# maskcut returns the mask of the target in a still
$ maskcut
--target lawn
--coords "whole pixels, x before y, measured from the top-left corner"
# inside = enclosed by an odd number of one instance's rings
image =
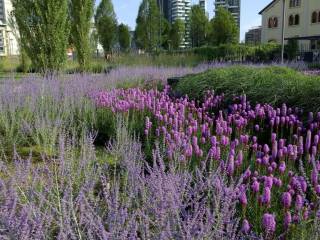
[[[283,67],[231,66],[219,64],[177,64],[171,67],[159,63],[130,65],[122,63],[128,59],[120,59],[122,66],[114,68],[105,74],[64,74],[48,79],[30,75],[21,77],[19,81],[12,79],[3,79],[0,88],[0,236],[9,239],[256,239],[319,239],[319,197],[320,115],[317,111],[319,106],[317,93],[320,85],[318,77],[306,75]],[[173,90],[165,85],[169,77],[183,77]]]

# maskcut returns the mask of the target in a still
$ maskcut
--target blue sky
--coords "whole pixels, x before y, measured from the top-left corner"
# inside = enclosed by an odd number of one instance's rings
[[[261,25],[261,20],[260,15],[257,13],[266,6],[272,0],[242,0],[241,19],[241,40],[243,40],[245,32],[252,27],[255,26]],[[128,25],[134,30],[135,25],[135,21],[137,14],[139,5],[142,0],[112,0],[114,5],[115,11],[117,15],[118,21],[120,23],[124,23]],[[211,17],[213,14],[213,0],[207,0],[207,10]],[[195,4],[199,0],[192,0]],[[99,2],[99,0],[96,1]]]

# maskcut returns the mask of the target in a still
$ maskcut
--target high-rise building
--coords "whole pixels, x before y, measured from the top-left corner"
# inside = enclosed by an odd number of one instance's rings
[[[246,31],[245,38],[245,43],[247,44],[256,45],[261,43],[261,36],[262,28],[261,26],[259,27],[255,27],[251,29],[247,32]]]
[[[170,19],[170,8],[171,10],[170,6],[171,0],[157,0],[157,3],[160,10],[163,16],[168,20]]]
[[[190,20],[191,4],[191,0],[157,0],[158,5],[160,9],[160,10],[164,16],[171,24],[175,22],[178,19],[182,20],[185,24],[185,35],[182,43],[181,44],[181,48],[185,48],[190,46]]]
[[[241,4],[241,0],[215,0],[215,8],[217,11],[218,7],[222,7],[228,10],[233,16],[238,25],[239,29],[240,27],[240,20]]]
[[[206,12],[206,0],[199,0],[199,5],[202,9],[205,14]]]
[[[12,10],[12,5],[11,0],[0,0],[0,56],[18,55],[19,54],[17,41],[14,35],[12,30],[8,24],[8,21],[9,15]]]

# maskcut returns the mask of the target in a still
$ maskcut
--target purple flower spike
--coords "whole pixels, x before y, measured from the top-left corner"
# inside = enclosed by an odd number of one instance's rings
[[[304,204],[304,203],[303,199],[301,195],[297,195],[296,197],[295,206],[296,210],[300,211],[302,208]]]
[[[263,216],[262,224],[265,231],[265,232],[270,233],[271,233],[271,234],[275,232],[276,228],[276,224],[275,217],[273,214],[265,213]]]
[[[251,186],[253,192],[258,193],[259,192],[260,184],[258,181],[254,181]]]
[[[283,192],[282,199],[282,203],[285,208],[288,209],[290,208],[292,202],[292,198],[290,193],[289,192],[285,192],[284,194]]]
[[[243,191],[240,193],[239,200],[240,202],[243,207],[246,207],[248,203],[246,193],[247,192]]]
[[[242,224],[242,228],[241,229],[242,233],[247,234],[250,232],[250,225],[247,219],[244,219]]]
[[[268,206],[270,205],[271,199],[271,191],[269,187],[265,187],[263,192],[262,199],[262,203]]]
[[[284,225],[286,229],[288,229],[292,221],[292,217],[290,212],[288,211],[287,211],[284,216]]]

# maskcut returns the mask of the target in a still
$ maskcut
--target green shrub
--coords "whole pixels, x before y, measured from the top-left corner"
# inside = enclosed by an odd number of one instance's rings
[[[262,62],[268,62],[274,60],[280,53],[280,46],[276,44],[266,44],[254,46],[255,45],[250,45],[238,44],[236,45],[228,44],[217,46],[209,46],[197,48],[191,50],[196,54],[203,57],[208,61],[218,60],[221,61],[230,61],[228,60],[237,61],[242,61],[247,60],[245,61]]]
[[[288,105],[293,107],[297,106],[309,111],[318,111],[320,107],[320,77],[305,75],[297,71],[284,67],[259,67],[237,66],[214,69],[199,74],[186,76],[180,80],[175,90],[181,94],[188,94],[189,97],[201,100],[206,90],[213,89],[218,93],[224,93],[227,98],[231,98],[235,95],[246,94],[251,102],[267,103],[271,103],[279,106],[283,103],[287,103]]]

